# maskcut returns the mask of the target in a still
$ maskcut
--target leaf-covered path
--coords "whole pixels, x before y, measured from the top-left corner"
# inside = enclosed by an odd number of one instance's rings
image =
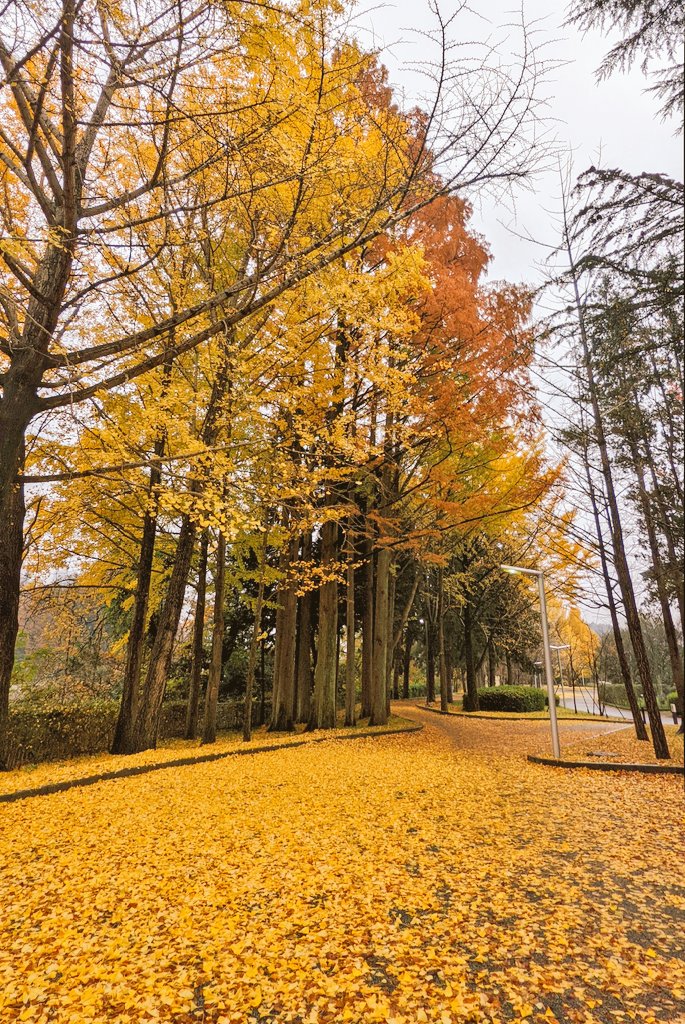
[[[447,739],[456,749],[476,751],[484,755],[523,757],[530,753],[552,755],[549,720],[478,718],[471,719],[458,715],[439,715],[423,709],[416,701],[398,703],[394,706],[397,713],[427,726]],[[625,723],[616,724],[608,721],[558,720],[562,748],[581,739],[605,735],[624,729]]]
[[[103,1021],[230,1022],[391,1022],[448,1024],[466,1021],[652,1022],[685,1020],[682,781],[675,778],[564,772],[528,764],[522,753],[539,739],[520,730],[540,730],[539,743],[547,742],[544,723],[457,722],[459,747],[436,716],[415,712],[427,722],[424,732],[403,737],[328,744],[188,767],[112,782],[7,806],[1,810],[0,1021],[98,1022]]]

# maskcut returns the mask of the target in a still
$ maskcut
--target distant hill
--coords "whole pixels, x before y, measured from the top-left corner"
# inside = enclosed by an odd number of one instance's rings
[[[611,623],[603,622],[588,622],[588,624],[595,633],[601,637],[611,632],[612,628]]]

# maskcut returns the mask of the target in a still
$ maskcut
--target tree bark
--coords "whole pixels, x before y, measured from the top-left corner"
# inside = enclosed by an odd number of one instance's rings
[[[668,513],[667,507],[651,453],[648,446],[646,446],[645,457],[650,473],[654,495],[659,509],[660,529],[666,542],[670,567],[676,575],[675,588],[680,620],[681,636],[685,630],[685,576],[682,561],[677,551],[675,539]]]
[[[628,629],[638,669],[651,728],[653,746],[657,759],[669,759],[670,754],[656,698],[636,600],[624,545],[618,505],[599,406],[596,397],[591,368],[588,375],[591,381],[590,386],[594,410],[596,431],[609,507],[614,561],[625,610]]]
[[[435,702],[435,661],[434,628],[431,622],[427,619],[426,624],[426,684],[427,688],[426,699],[427,704],[431,704]]]
[[[444,571],[441,567],[438,571],[438,601],[437,612],[438,646],[440,693],[440,699],[441,711],[447,713],[449,701],[447,667],[445,652],[444,623]]]
[[[665,585],[665,572],[655,528],[649,505],[649,498],[646,487],[644,467],[637,446],[633,441],[629,444],[638,486],[638,492],[646,528],[655,582],[663,619],[664,628],[670,661],[673,686],[678,695],[679,704],[683,709],[684,693],[683,661],[672,616],[669,600]],[[680,731],[683,732],[682,720]]]
[[[0,770],[9,767],[9,749],[8,736],[10,687],[19,623],[20,580],[23,555],[23,533],[25,514],[24,488],[18,476],[23,472],[25,455],[24,433],[31,418],[20,417],[6,397],[0,400],[0,519],[2,525],[0,532]],[[17,421],[11,418],[17,414]]]
[[[355,551],[354,534],[348,527],[347,545],[348,553],[348,560],[346,582],[346,668],[345,691],[345,726],[350,727],[356,725],[356,675],[355,656],[356,640],[355,633],[356,629],[355,618],[355,570],[354,565]]]
[[[379,549],[377,559],[374,628],[374,648],[372,682],[370,725],[386,725],[388,720],[386,694],[387,672],[388,626],[389,581],[391,558],[390,548],[384,547]]]
[[[61,155],[59,166],[62,174],[60,203],[55,210],[48,243],[42,259],[31,276],[32,281],[20,335],[10,338],[11,361],[3,378],[0,405],[0,770],[8,765],[9,692],[17,639],[21,575],[24,547],[25,495],[21,478],[25,465],[25,439],[28,426],[41,407],[37,394],[48,361],[47,354],[57,327],[73,263],[77,234],[77,218],[83,177],[76,174],[76,132],[73,72],[74,24],[75,13],[73,0],[64,4],[56,46],[62,84]],[[14,84],[23,89],[20,76]]]
[[[393,671],[392,694],[394,700],[400,700],[400,679],[402,668],[400,658],[396,655],[393,661]]]
[[[293,536],[287,545],[286,564],[286,576],[279,588],[279,600],[281,614],[277,621],[277,627],[280,632],[277,638],[278,652],[277,677],[274,681],[273,704],[270,731],[292,731],[294,727],[295,709],[295,664],[298,602],[295,583],[292,573],[297,557],[299,544],[297,536]]]
[[[226,549],[225,536],[220,529],[217,540],[216,563],[211,657],[205,701],[202,744],[211,744],[216,741],[217,709],[223,662],[223,647],[225,628],[225,612],[224,608],[225,592]]]
[[[410,682],[411,660],[411,654],[413,643],[411,629],[407,625],[405,633],[405,641],[403,655],[403,678],[402,695],[403,699],[408,700],[410,695]]]
[[[390,712],[392,677],[394,658],[394,616],[395,610],[396,576],[392,571],[393,560],[391,555],[391,562],[389,568],[388,597],[388,607],[386,625],[387,634],[386,643],[386,677],[385,684],[386,706],[386,717],[389,718]]]
[[[636,733],[638,739],[644,741],[649,739],[639,706],[624,645],[609,567],[605,540],[598,505],[596,491],[590,470],[587,451],[583,461],[597,539],[602,573],[604,581],[618,661]]]
[[[473,647],[473,641],[472,610],[470,600],[467,595],[463,610],[464,642],[464,652],[466,676],[466,687],[463,699],[463,706],[465,711],[479,711],[479,703]]]
[[[298,618],[296,652],[296,688],[295,721],[299,723],[308,723],[311,710],[312,674],[311,641],[313,592],[309,589],[298,599]],[[303,535],[301,556],[302,562],[310,562],[312,555],[312,533],[308,531]]]
[[[319,623],[317,656],[314,677],[314,694],[309,723],[309,729],[330,729],[336,727],[336,661],[338,626],[338,583],[333,579],[323,583],[319,592]],[[337,541],[338,527],[334,521],[328,521],[323,524],[321,535],[321,560],[324,571],[329,570],[337,555]]]
[[[150,471],[148,490],[148,506],[144,514],[133,612],[128,641],[121,702],[110,753],[125,754],[130,746],[138,708],[141,668],[155,548],[157,516],[150,506],[156,499],[157,490],[161,481],[161,468],[156,464]],[[155,446],[155,454],[161,455],[164,444],[163,440]]]
[[[651,727],[652,741],[656,757],[661,760],[670,759],[670,754],[656,698],[635,595],[624,545],[619,509],[610,462],[602,412],[599,403],[592,359],[573,256],[567,236],[567,248],[570,264],[583,358],[594,423],[595,439],[599,453],[608,506],[614,563],[623,599],[628,629],[643,690],[643,694]]]
[[[496,655],[493,641],[491,636],[489,634],[487,644],[488,668],[488,685],[493,688],[496,684]]]
[[[250,741],[252,734],[252,709],[257,657],[262,629],[262,613],[264,601],[266,557],[268,542],[268,532],[265,528],[260,557],[260,575],[248,661],[246,684],[245,702],[243,712],[243,728],[242,735],[245,742]]]
[[[203,661],[204,657],[204,625],[206,601],[206,583],[208,552],[208,532],[204,530],[201,538],[198,565],[198,584],[193,636],[193,649],[190,688],[186,718],[185,739],[197,739]]]
[[[363,568],[364,597],[362,623],[362,666],[361,689],[361,717],[366,718],[371,716],[371,696],[373,684],[374,610],[375,587],[374,582],[374,561],[373,540],[368,536],[364,541],[365,562]]]
[[[132,736],[131,748],[125,753],[132,753],[156,747],[160,713],[169,670],[191,562],[196,530],[195,526],[188,516],[184,516],[177,544],[173,568],[163,603],[160,609],[158,628],[152,650],[138,712]]]

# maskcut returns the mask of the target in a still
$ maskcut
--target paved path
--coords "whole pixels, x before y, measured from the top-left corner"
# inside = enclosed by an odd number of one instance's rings
[[[396,708],[426,727],[412,735],[320,744],[188,765],[6,805],[0,813],[0,1024],[144,1024],[246,1023],[371,1024],[660,1024],[685,1021],[681,780],[557,771],[525,762],[529,749],[549,750],[547,722],[447,718],[403,705]],[[562,741],[593,735],[614,725],[562,722]]]
[[[450,741],[456,747],[492,755],[525,757],[529,754],[547,755],[551,753],[550,727],[548,720],[533,720],[523,721],[479,718],[470,719],[459,716],[438,715],[431,711],[417,708],[416,702],[393,702],[393,712],[424,725],[429,732],[436,733]],[[592,737],[599,736],[626,728],[625,724],[602,722],[558,720],[561,748],[587,736]]]
[[[591,713],[598,713],[594,691],[590,688],[576,687],[575,707],[572,688],[565,687],[561,696],[561,704],[569,710],[587,711]],[[611,719],[620,719],[628,724],[632,724],[632,716],[629,710],[605,704],[604,714]],[[668,712],[661,712],[661,719],[664,724],[673,724],[673,716]]]

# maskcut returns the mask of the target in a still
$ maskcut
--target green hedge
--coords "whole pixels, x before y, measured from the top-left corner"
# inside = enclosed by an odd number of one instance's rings
[[[501,686],[497,687],[490,687],[478,690],[479,704],[481,710],[486,711],[519,712],[532,712],[544,710],[547,704],[547,697],[545,691],[534,687],[522,686]]]
[[[10,710],[9,735],[10,758],[18,766],[26,762],[36,763],[104,752],[110,748],[118,713],[118,702],[104,701],[96,704],[48,709],[15,708]],[[160,738],[181,737],[185,731],[186,702],[171,701],[163,705],[160,727]],[[235,700],[219,703],[217,710],[217,729],[229,731],[241,728],[244,702]],[[256,700],[253,706],[253,721],[258,721],[260,703]],[[267,704],[266,713],[270,715],[270,708]]]
[[[625,710],[630,708],[625,687],[622,683],[603,683],[598,684],[602,702]],[[664,696],[657,693],[657,704],[661,711],[670,711],[670,704],[677,702],[677,691],[672,691]],[[639,706],[644,708],[644,699],[641,685],[636,680],[634,684]]]
[[[676,690],[667,693],[666,700],[669,712],[672,704],[676,705],[677,711],[679,715],[683,714],[682,702],[679,700],[678,695]]]

